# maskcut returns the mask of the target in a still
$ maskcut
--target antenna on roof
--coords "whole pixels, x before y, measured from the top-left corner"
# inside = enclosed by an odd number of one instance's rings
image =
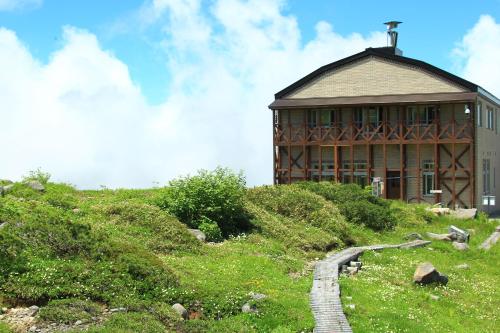
[[[387,40],[388,38],[387,45],[390,37],[391,47],[396,48],[397,46],[398,36],[398,32],[393,29],[395,29],[399,26],[398,25],[402,23],[403,22],[395,21],[391,21],[384,23],[387,27]]]

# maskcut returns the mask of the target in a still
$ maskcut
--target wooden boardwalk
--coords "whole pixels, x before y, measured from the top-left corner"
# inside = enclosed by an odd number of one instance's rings
[[[351,247],[329,256],[315,265],[313,284],[310,295],[310,302],[315,321],[314,333],[351,333],[352,330],[342,309],[342,305],[340,299],[340,288],[338,283],[339,269],[345,264],[351,261],[356,261],[363,252],[371,250],[380,250],[390,248],[412,248],[424,246],[430,243],[429,241],[416,240],[411,242],[394,245],[378,245],[359,247]]]

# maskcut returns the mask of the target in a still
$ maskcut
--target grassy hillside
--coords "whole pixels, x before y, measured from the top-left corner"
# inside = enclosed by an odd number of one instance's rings
[[[49,183],[44,175],[34,174],[23,182],[16,183],[0,199],[0,272],[0,305],[11,307],[36,305],[41,307],[37,320],[41,323],[62,323],[102,316],[106,319],[91,326],[90,332],[311,332],[314,325],[309,303],[313,263],[327,253],[347,246],[385,241],[401,242],[401,235],[412,230],[439,230],[449,221],[437,221],[420,206],[389,202],[373,197],[355,185],[315,184],[306,183],[288,186],[268,186],[246,189],[243,176],[222,169],[172,181],[169,187],[145,190],[122,190],[78,191],[68,185]],[[355,329],[369,331],[364,321],[365,316],[392,321],[390,315],[383,316],[399,306],[396,299],[383,310],[370,306],[369,297],[357,290],[367,289],[377,296],[384,276],[372,277],[370,267],[383,266],[376,255],[366,254],[367,269],[354,279],[347,279],[341,283],[352,295],[358,307],[349,315]],[[398,267],[398,275],[403,284],[411,282],[412,263],[424,258],[426,249],[405,254],[410,261],[403,275]],[[433,255],[441,254],[444,269],[459,260],[468,260],[465,253],[446,264],[445,256],[452,251],[445,245],[436,245]],[[496,279],[497,270],[480,266],[467,273],[478,272],[486,283]],[[189,311],[190,320],[183,321],[170,307],[179,302]],[[188,228],[200,228],[213,243],[202,243],[188,232]],[[490,231],[494,226],[482,220],[477,223],[478,239]],[[457,308],[464,300],[448,299],[437,304],[444,314],[450,302]],[[418,318],[423,322],[435,321],[434,309]],[[45,191],[33,190],[26,181],[43,182]],[[401,325],[391,324],[398,331],[411,331],[409,323],[401,320]],[[242,313],[241,306],[247,302],[258,312]],[[406,286],[411,296],[426,293],[410,285]],[[251,293],[261,293],[267,296],[264,300],[252,300]],[[105,313],[103,309],[126,308],[125,312]],[[499,252],[493,252],[486,260],[495,261]],[[471,253],[477,262],[483,260],[479,254]],[[6,326],[0,323],[0,332],[8,332]],[[498,300],[490,305],[499,309]],[[469,282],[464,279],[459,290]],[[370,281],[378,282],[369,289]]]

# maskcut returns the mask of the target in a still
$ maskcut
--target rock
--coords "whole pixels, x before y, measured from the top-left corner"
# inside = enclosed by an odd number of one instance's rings
[[[36,315],[38,313],[39,309],[39,307],[35,305],[28,307],[28,309],[29,315],[32,316]]]
[[[417,266],[416,270],[414,274],[413,279],[415,283],[423,284],[427,284],[437,282],[443,284],[447,284],[448,280],[446,276],[440,274],[430,262],[426,262]]]
[[[500,226],[497,226],[495,230],[479,247],[479,249],[489,250],[493,245],[497,243],[500,238]]]
[[[350,267],[354,267],[358,268],[358,270],[362,267],[362,263],[358,261],[351,261],[350,263]]]
[[[438,300],[441,298],[439,296],[431,294],[430,297],[432,300]]]
[[[452,234],[437,234],[428,232],[426,233],[429,238],[437,240],[450,241],[451,241],[453,237]]]
[[[408,240],[423,240],[423,238],[421,234],[415,232],[413,233],[407,234],[407,235],[403,237],[403,239]]]
[[[2,314],[7,312],[8,310],[8,308],[7,307],[3,307],[2,306],[1,311]]]
[[[454,241],[452,244],[454,248],[460,251],[463,251],[468,250],[469,247],[467,243],[460,242]]]
[[[42,192],[45,191],[45,188],[41,182],[34,180],[26,182],[26,185],[34,190]]]
[[[0,229],[1,229],[7,225],[8,224],[4,222],[0,222]]]
[[[256,313],[258,312],[254,305],[252,307],[249,303],[246,303],[242,306],[241,311],[244,313]]]
[[[355,304],[348,304],[347,307],[348,308],[351,310],[355,310]]]
[[[120,307],[118,308],[114,308],[110,309],[111,314],[112,313],[121,312],[126,312],[127,310],[126,308]]]
[[[188,312],[181,304],[177,303],[172,306],[172,309],[178,313],[184,320],[187,320],[188,318]]]
[[[250,292],[249,295],[253,300],[257,301],[262,300],[268,297],[267,296],[267,295],[259,293]]]
[[[451,225],[449,228],[449,233],[453,235],[452,237],[458,241],[461,242],[468,242],[470,237],[469,233],[455,226]]]
[[[450,214],[450,210],[449,208],[433,207],[434,208],[430,208],[426,209],[428,210],[436,215],[440,216],[441,215],[445,215]]]
[[[74,211],[72,212],[76,214],[80,213],[80,209],[79,208],[75,208],[71,211]]]
[[[28,331],[29,332],[36,332],[37,331],[37,327],[34,325],[30,327]]]
[[[357,274],[359,269],[357,268],[359,267],[347,267],[347,272],[348,270],[349,275],[353,275]]]
[[[450,211],[450,215],[458,219],[473,219],[475,218],[477,214],[477,209],[475,208],[471,208],[473,209],[458,209]]]
[[[348,267],[348,266],[344,264],[345,265],[342,265],[341,269],[341,273],[346,274],[348,274],[349,273],[347,269]]]
[[[12,190],[13,186],[13,184],[9,184],[9,185],[0,186],[0,195],[4,195],[8,193]]]
[[[455,266],[455,268],[460,269],[469,269],[470,267],[468,264],[464,263],[465,264],[460,264]]]
[[[83,322],[81,320],[77,320],[74,324],[76,326],[81,325]]]
[[[201,231],[197,229],[188,229],[189,232],[199,240],[199,241],[204,242],[206,241],[206,235]]]

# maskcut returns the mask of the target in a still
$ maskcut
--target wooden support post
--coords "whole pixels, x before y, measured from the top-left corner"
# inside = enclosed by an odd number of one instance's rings
[[[303,111],[303,126],[304,134],[302,147],[304,159],[303,172],[303,179],[304,181],[307,180],[308,168],[308,160],[306,152],[307,129],[306,112],[306,111]]]
[[[400,112],[401,116],[402,114],[402,119],[401,119],[399,124],[400,128],[400,199],[403,200],[405,199],[405,180],[404,173],[405,169],[406,157],[404,152],[405,146],[403,143],[403,135],[404,137],[403,125],[406,117],[405,116],[405,110],[403,106],[403,112]]]
[[[386,141],[388,140],[387,135],[388,112],[387,108],[384,108],[383,121],[384,121],[383,130],[384,135],[383,146],[383,177],[384,190],[383,193],[383,198],[387,199],[387,188],[388,184],[387,183],[387,146]],[[400,183],[401,185],[401,180]]]
[[[335,145],[334,148],[334,178],[335,182],[339,182],[339,164],[338,145]]]
[[[354,147],[353,143],[354,127],[354,114],[355,110],[353,109],[351,109],[351,126],[350,145],[350,183],[353,183],[354,181]]]
[[[372,167],[371,160],[372,155],[371,152],[371,147],[369,143],[369,141],[366,146],[367,154],[367,185],[371,185],[371,171]]]
[[[276,110],[272,110],[272,117],[273,125],[272,123],[273,137],[273,184],[276,184],[277,171],[276,158],[276,146],[277,142],[276,142],[275,138],[276,114]]]
[[[456,136],[455,127],[456,129],[455,122],[455,104],[453,104],[452,111],[451,119],[452,123],[452,141],[453,139],[452,146],[452,157],[451,155],[452,161],[452,208],[455,209],[456,203],[456,149],[455,144]]]
[[[416,154],[417,161],[416,162],[417,184],[417,190],[416,188],[417,194],[417,202],[419,203],[421,202],[421,198],[422,188],[421,189],[422,181],[421,164],[420,147],[421,149],[420,142],[421,141],[420,134],[420,112],[419,107],[421,106],[416,106],[416,111],[417,135]]]
[[[288,143],[288,184],[291,184],[291,174],[292,170],[291,159],[291,153],[292,155],[291,148],[292,131],[291,124],[291,112],[292,111],[288,110],[288,127],[289,131],[288,136],[289,134]]]
[[[475,133],[475,129],[474,110],[476,110],[476,106],[473,102],[470,109],[472,110],[471,115],[471,119],[472,141],[470,144],[469,159],[469,166],[471,170],[471,190],[470,197],[471,201],[470,204],[470,208],[476,207],[476,191],[475,186],[476,170],[475,163],[476,159],[475,152],[475,139],[476,141]]]
[[[436,111],[435,121],[434,144],[434,167],[435,189],[441,190],[440,177],[440,153],[439,138],[440,128],[441,112],[440,107]],[[441,194],[437,193],[435,196],[435,202],[436,204],[441,202]]]
[[[319,177],[319,181],[322,181],[322,146],[320,145],[318,145],[318,152],[319,156],[318,161],[319,159],[318,171]]]

